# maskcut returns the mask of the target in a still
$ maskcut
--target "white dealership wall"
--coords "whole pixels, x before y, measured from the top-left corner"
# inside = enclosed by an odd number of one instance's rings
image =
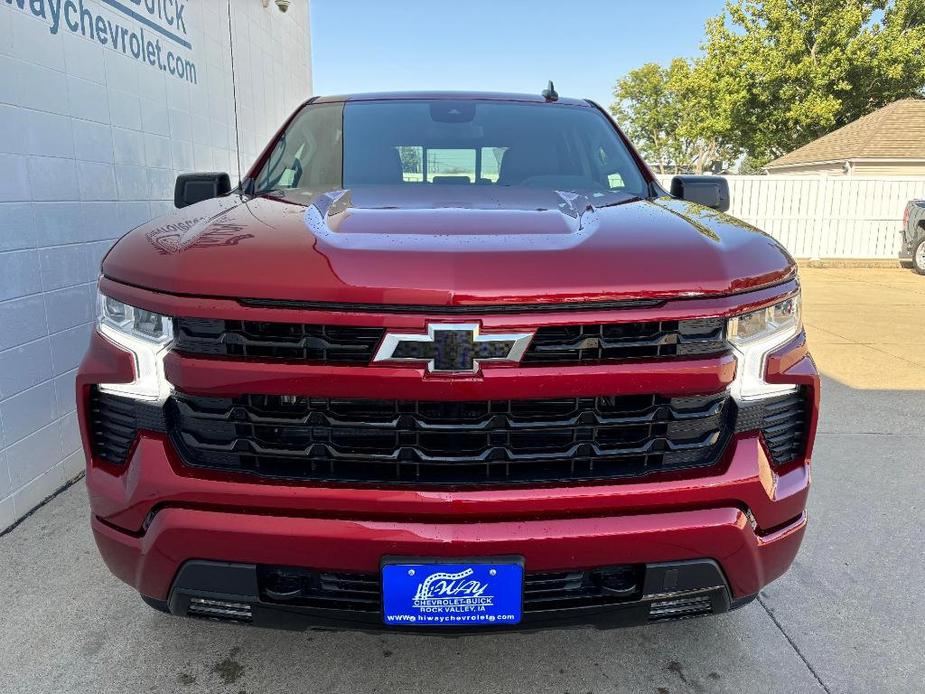
[[[294,0],[286,14],[260,0],[0,0],[0,532],[81,471],[83,465],[74,406],[74,375],[90,333],[100,259],[116,238],[140,223],[171,210],[174,177],[181,171],[225,170],[237,180],[238,161],[245,170],[285,117],[311,93],[308,0]]]

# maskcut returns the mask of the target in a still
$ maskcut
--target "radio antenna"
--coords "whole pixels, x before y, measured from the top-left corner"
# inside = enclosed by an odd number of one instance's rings
[[[547,88],[543,90],[541,94],[547,102],[554,102],[558,100],[559,96],[554,87],[553,81],[549,79]]]

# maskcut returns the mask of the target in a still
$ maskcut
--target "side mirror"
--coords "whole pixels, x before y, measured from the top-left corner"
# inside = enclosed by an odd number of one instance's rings
[[[230,193],[231,189],[230,178],[227,173],[213,172],[182,174],[177,177],[175,186],[174,203],[176,208],[182,208],[204,200],[210,199]]]
[[[725,177],[715,176],[676,176],[672,179],[670,191],[672,196],[709,207],[724,212],[730,208],[730,195],[728,182]]]

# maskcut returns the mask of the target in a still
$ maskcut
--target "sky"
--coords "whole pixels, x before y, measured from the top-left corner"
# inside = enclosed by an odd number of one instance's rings
[[[672,58],[697,56],[706,20],[722,11],[724,0],[517,0],[310,0],[314,92],[319,95],[377,91],[430,89],[499,91],[540,93],[551,78],[561,96],[589,98],[609,107],[614,82],[628,71],[647,62],[668,63]]]

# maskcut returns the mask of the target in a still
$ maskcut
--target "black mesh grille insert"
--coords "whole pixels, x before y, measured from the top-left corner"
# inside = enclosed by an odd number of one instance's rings
[[[375,349],[385,332],[385,328],[321,325],[194,318],[179,318],[176,322],[176,350],[186,354],[354,365],[367,365],[371,360]],[[728,350],[724,319],[692,319],[688,320],[542,327],[538,330],[522,361],[526,365],[559,364],[578,364],[613,360],[722,354]]]
[[[332,364],[367,364],[371,359],[375,348],[385,331],[381,328],[340,326],[193,318],[178,318],[176,322],[176,336],[175,349],[183,353],[246,358],[316,362]]]
[[[380,577],[376,574],[352,573],[321,571],[290,567],[258,566],[258,581],[261,597],[264,601],[283,604],[364,612],[378,612],[381,608]],[[638,600],[642,593],[644,565],[623,565],[596,569],[538,573],[529,571],[524,578],[524,612],[574,608]]]
[[[124,464],[129,451],[138,433],[138,425],[134,402],[128,399],[99,392],[95,388],[91,391],[89,412],[93,454],[97,457],[118,465]]]
[[[781,464],[789,462],[801,456],[805,449],[807,430],[807,405],[804,391],[800,391],[791,395],[768,402],[765,406],[765,412],[762,424],[762,432],[774,463]]]
[[[725,321],[721,319],[693,319],[695,320],[639,322],[633,323],[543,327],[538,330],[523,361],[528,364],[551,363],[577,363],[624,359],[688,356],[724,353],[729,348],[725,340]]]
[[[171,434],[184,459],[189,465],[248,472],[273,477],[305,480],[460,485],[606,479],[712,464],[717,460],[732,428],[727,395],[673,398],[650,395],[510,401],[447,402],[343,399],[252,395],[233,398],[205,398],[176,393],[171,403]]]
[[[802,456],[806,448],[809,409],[808,394],[804,387],[792,393],[758,401],[741,406],[737,418],[737,431],[760,430],[771,456],[772,462],[778,465],[790,462]]]

